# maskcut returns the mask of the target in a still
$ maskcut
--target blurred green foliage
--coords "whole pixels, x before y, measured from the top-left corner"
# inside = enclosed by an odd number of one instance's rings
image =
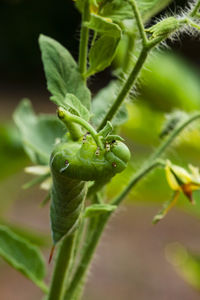
[[[187,250],[183,245],[176,243],[172,243],[174,244],[169,244],[166,248],[166,256],[168,260],[173,266],[178,274],[190,285],[198,290],[200,290],[200,255],[191,251]]]
[[[0,164],[1,168],[0,175],[0,180],[4,179],[10,175],[11,175],[19,170],[25,166],[27,162],[27,159],[22,148],[21,140],[18,132],[16,127],[12,124],[9,122],[4,124],[0,124]]]

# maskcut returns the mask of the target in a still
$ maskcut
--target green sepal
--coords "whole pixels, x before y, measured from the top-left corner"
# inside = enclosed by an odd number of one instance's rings
[[[102,214],[108,213],[110,212],[114,212],[112,211],[116,210],[117,206],[116,205],[106,204],[93,204],[93,205],[86,207],[84,215],[85,218],[96,217]]]
[[[6,226],[0,225],[0,256],[6,261],[14,268],[19,271],[24,275],[35,283],[39,287],[45,292],[47,292],[47,288],[43,280],[45,276],[45,265],[44,260],[38,248],[32,245],[20,236],[12,231]]]
[[[146,33],[147,32],[151,34],[151,38],[163,37],[164,38],[168,36],[168,35],[172,33],[180,27],[181,23],[181,21],[174,17],[169,17],[157,23],[151,27],[146,29]]]
[[[99,136],[103,136],[101,137],[105,138],[113,131],[113,127],[110,121],[107,121],[106,125],[104,127],[100,132],[99,130]]]
[[[67,93],[74,94],[89,111],[90,107],[91,96],[90,92],[85,83],[80,73],[77,65],[75,61],[71,55],[66,48],[65,48],[59,43],[53,39],[44,35],[40,35],[39,39],[39,43],[42,54],[42,60],[44,65],[44,69],[47,81],[47,85],[48,89],[52,95],[58,99],[63,99]]]

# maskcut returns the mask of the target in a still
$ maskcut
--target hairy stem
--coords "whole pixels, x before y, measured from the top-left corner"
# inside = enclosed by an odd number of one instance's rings
[[[169,136],[158,148],[150,157],[150,161],[153,161],[161,156],[166,149],[166,148],[170,146],[170,145],[176,137],[177,136],[189,125],[196,120],[200,118],[200,113],[196,113],[183,122],[173,130]]]
[[[152,170],[155,168],[160,166],[163,167],[165,166],[165,162],[161,160],[156,160],[149,164],[147,164],[136,173],[130,181],[126,188],[124,189],[120,195],[115,198],[112,202],[113,205],[119,205],[122,201],[128,194],[133,187],[134,186],[145,176]]]
[[[119,108],[123,102],[130,91],[135,82],[144,63],[147,57],[149,50],[150,49],[143,48],[135,65],[127,80],[124,85],[115,101],[106,114],[103,120],[100,125],[99,124],[98,130],[100,130],[106,125],[107,121],[111,121],[117,112]]]
[[[147,46],[146,45],[148,41],[144,27],[142,19],[136,2],[133,0],[127,0],[130,4],[132,7],[135,17],[138,28],[142,39],[143,45],[143,46]]]
[[[72,300],[75,295],[77,290],[81,289],[80,283],[83,284],[84,282],[83,280],[85,275],[87,271],[94,252],[98,243],[100,237],[106,223],[110,215],[110,213],[108,213],[102,217],[97,218],[97,222],[95,228],[94,226],[93,231],[87,245],[86,246],[83,256],[79,265],[76,271],[69,287],[66,291],[64,296],[64,300]]]
[[[74,234],[73,234],[64,238],[60,246],[59,251],[57,255],[56,264],[55,266],[51,284],[48,297],[47,296],[47,300],[62,300],[63,286],[65,279],[68,273],[68,268],[71,262],[71,256],[73,252],[74,238]]]
[[[87,60],[88,46],[89,30],[87,26],[85,26],[85,22],[89,21],[89,2],[88,0],[84,0],[84,3],[82,17],[81,32],[80,36],[79,55],[79,68],[82,75],[86,73],[87,69]]]
[[[191,17],[195,17],[200,9],[200,0],[198,0],[196,4],[190,14]]]
[[[199,30],[200,30],[200,25],[192,21],[192,20],[188,18],[187,17],[185,21],[188,23],[188,24],[194,28],[195,28]]]

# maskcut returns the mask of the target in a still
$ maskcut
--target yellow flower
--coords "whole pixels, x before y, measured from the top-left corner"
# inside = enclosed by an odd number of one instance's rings
[[[161,220],[176,203],[181,192],[187,197],[192,204],[194,204],[193,198],[192,195],[193,191],[200,189],[200,177],[199,170],[198,168],[191,165],[189,165],[189,168],[190,172],[179,166],[175,165],[174,165],[168,160],[166,163],[165,171],[166,173],[166,178],[169,185],[174,192],[173,196],[170,200],[165,203],[162,210],[154,217],[153,222],[154,223],[156,223]]]
[[[192,192],[196,190],[200,189],[200,177],[199,170],[198,168],[191,165],[189,165],[190,173],[183,168],[176,165],[171,164],[171,162],[167,161],[165,170],[166,172],[166,176],[169,186],[175,191],[183,192],[186,197],[193,203]]]

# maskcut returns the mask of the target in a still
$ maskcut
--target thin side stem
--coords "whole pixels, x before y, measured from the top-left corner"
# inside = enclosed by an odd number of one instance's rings
[[[117,205],[117,207],[128,194],[133,187],[134,186],[147,174],[155,168],[160,166],[163,167],[165,166],[165,162],[161,160],[156,160],[149,164],[148,164],[139,170],[133,177],[130,181],[126,188],[123,190],[121,194],[114,199],[113,200],[111,203],[113,205]]]
[[[136,64],[133,69],[124,85],[115,101],[106,114],[103,120],[99,126],[98,128],[98,132],[100,130],[106,125],[107,121],[111,121],[117,112],[119,108],[123,102],[130,91],[136,80],[142,67],[143,66],[148,54],[149,50],[148,50],[145,48],[143,48],[138,59]]]
[[[130,4],[132,7],[135,17],[138,28],[142,39],[143,46],[147,46],[146,45],[148,41],[144,27],[142,18],[137,5],[135,1],[133,0],[127,0]]]
[[[187,17],[186,21],[189,25],[199,30],[200,30],[200,25],[198,24],[197,24],[188,18]]]
[[[87,69],[87,60],[88,46],[89,30],[87,26],[85,26],[85,21],[86,23],[89,19],[89,2],[88,0],[84,0],[84,4],[82,16],[81,31],[80,36],[79,55],[79,68],[82,75],[86,73]]]
[[[169,136],[158,148],[153,154],[150,158],[150,161],[154,161],[155,159],[159,158],[166,149],[166,148],[170,146],[170,145],[176,137],[182,131],[190,124],[196,120],[200,118],[200,113],[196,113],[182,123],[176,128],[174,130]]]
[[[71,262],[71,256],[73,252],[74,238],[74,234],[73,234],[64,238],[60,246],[59,251],[57,255],[56,264],[54,268],[54,271],[50,288],[49,293],[47,300],[58,300],[62,299],[63,289],[63,284],[67,275],[68,268]]]
[[[197,2],[192,11],[190,14],[191,17],[194,17],[198,12],[200,8],[200,0],[198,1]]]

